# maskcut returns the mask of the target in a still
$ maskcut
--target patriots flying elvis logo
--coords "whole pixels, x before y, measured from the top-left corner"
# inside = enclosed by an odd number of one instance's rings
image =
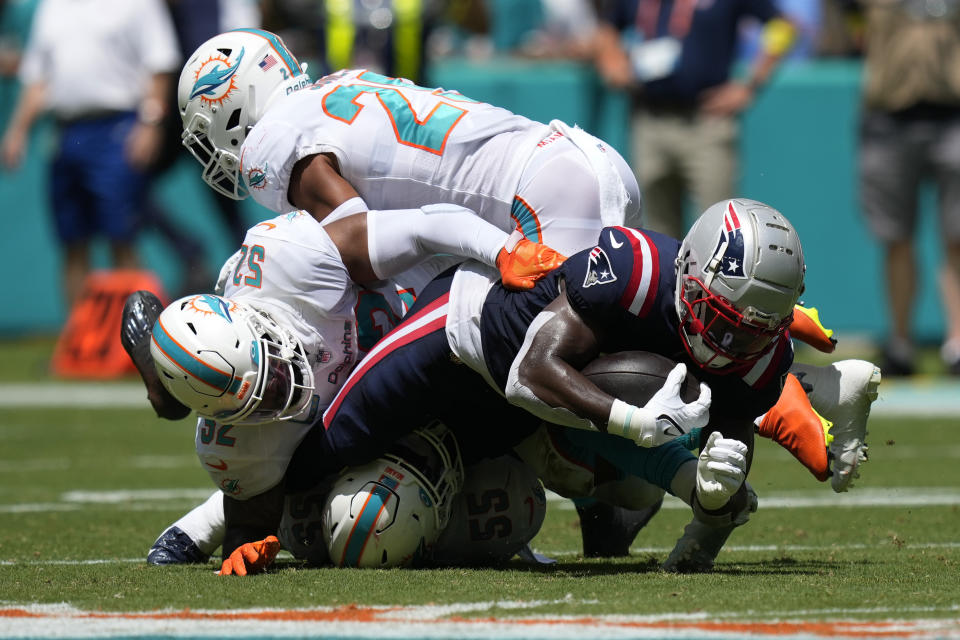
[[[235,62],[231,65],[229,59],[220,55],[213,55],[202,64],[195,74],[195,82],[190,95],[191,100],[199,96],[203,102],[221,104],[236,87],[235,80],[235,75],[244,56],[245,48],[242,48]]]
[[[596,247],[590,251],[589,255],[586,275],[583,285],[584,288],[592,286],[596,284],[605,284],[615,282],[617,278],[612,269],[607,255],[602,248]]]
[[[744,240],[740,221],[732,202],[730,202],[724,215],[724,219],[717,245],[710,263],[719,258],[718,273],[730,277],[745,277],[744,264]]]

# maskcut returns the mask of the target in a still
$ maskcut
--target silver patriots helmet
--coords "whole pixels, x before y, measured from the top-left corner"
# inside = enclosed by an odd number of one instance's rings
[[[677,276],[675,303],[680,322],[680,334],[688,353],[701,366],[712,369],[730,369],[756,361],[773,346],[792,321],[794,306],[804,287],[805,264],[798,234],[783,214],[762,202],[746,199],[732,199],[715,203],[703,213],[683,239],[676,262]]]

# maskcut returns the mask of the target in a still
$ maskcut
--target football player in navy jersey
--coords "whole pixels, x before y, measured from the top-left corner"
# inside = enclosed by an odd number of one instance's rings
[[[714,204],[698,221],[683,242],[654,233],[622,227],[604,227],[595,247],[575,254],[530,290],[515,294],[498,285],[496,274],[470,262],[437,277],[424,289],[405,320],[368,353],[295,453],[286,474],[287,491],[303,490],[347,466],[360,465],[382,454],[395,440],[436,418],[455,431],[465,463],[502,454],[535,433],[543,422],[608,434],[648,448],[659,446],[705,425],[700,442],[708,460],[692,466],[693,455],[676,454],[671,472],[652,477],[630,470],[672,492],[677,470],[685,468],[684,495],[701,517],[729,523],[744,516],[751,502],[744,482],[756,418],[775,404],[794,352],[785,333],[803,285],[804,263],[798,236],[782,213],[751,199]],[[679,362],[661,391],[640,408],[603,392],[579,371],[601,354],[628,350],[652,351]],[[237,535],[254,541],[274,531],[277,523],[256,518],[257,504],[247,500],[244,513],[226,514]],[[688,365],[702,384],[699,398],[686,404],[680,397],[680,384]]]
[[[358,365],[323,417],[324,430],[314,429],[311,439],[332,465],[365,459],[430,413],[449,421],[468,452],[474,440],[481,452],[490,446],[511,446],[532,432],[541,420],[563,426],[607,432],[648,447],[660,445],[705,423],[712,395],[712,428],[722,423],[725,434],[751,443],[755,419],[775,404],[794,353],[785,333],[803,284],[805,266],[798,236],[783,214],[757,201],[733,200],[715,204],[697,222],[683,242],[656,233],[622,227],[604,227],[594,248],[577,253],[526,293],[513,293],[496,284],[495,274],[470,263],[441,275],[425,288],[408,317]],[[674,396],[651,408],[634,407],[601,391],[579,372],[599,354],[630,350],[658,353],[690,367],[703,384],[700,399],[687,405]],[[487,424],[480,430],[456,425],[476,420],[456,416],[465,396],[475,395],[477,375],[509,401],[508,413],[522,408],[531,417]]]
[[[287,491],[300,491],[348,466],[361,465],[381,455],[397,439],[437,418],[456,434],[465,463],[500,455],[536,435],[544,421],[568,429],[575,444],[595,451],[634,476],[692,503],[697,521],[729,530],[757,506],[744,480],[749,464],[756,419],[776,404],[794,355],[787,330],[803,285],[805,267],[799,238],[787,218],[761,202],[741,199],[717,203],[703,214],[682,242],[656,233],[623,227],[604,227],[595,247],[577,253],[526,292],[510,292],[497,282],[497,274],[471,262],[437,276],[421,293],[407,317],[362,360],[292,458],[285,479]],[[642,407],[605,393],[580,372],[600,354],[636,350],[657,353],[679,363],[660,390]],[[245,511],[226,514],[234,535],[253,541],[270,534],[278,525],[257,515],[273,511],[252,500],[241,503]],[[680,399],[680,384],[687,368],[702,382],[699,398],[689,403]],[[700,461],[672,440],[699,429]]]

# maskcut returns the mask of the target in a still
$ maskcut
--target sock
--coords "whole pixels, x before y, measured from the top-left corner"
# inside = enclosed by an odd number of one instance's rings
[[[173,524],[178,527],[191,538],[204,553],[211,554],[221,545],[225,530],[225,519],[223,505],[223,494],[217,490],[204,503],[196,507]]]

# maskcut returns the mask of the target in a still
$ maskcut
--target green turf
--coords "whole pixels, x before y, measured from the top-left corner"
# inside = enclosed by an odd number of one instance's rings
[[[67,602],[83,609],[136,610],[193,608],[294,607],[346,604],[413,604],[516,600],[545,602],[532,612],[594,615],[708,612],[757,619],[787,615],[804,618],[877,617],[955,617],[960,601],[960,510],[955,506],[837,507],[762,510],[733,536],[720,557],[714,574],[677,576],[657,569],[690,515],[683,510],[663,510],[636,541],[632,557],[615,561],[585,560],[578,555],[580,544],[575,511],[553,503],[533,547],[560,558],[554,567],[531,567],[514,562],[503,570],[405,570],[373,571],[310,569],[283,558],[269,575],[227,580],[214,575],[215,564],[168,568],[149,567],[141,560],[153,539],[165,526],[196,503],[210,487],[192,452],[192,421],[169,423],[154,418],[149,410],[0,409],[0,601],[11,604]],[[899,420],[875,418],[871,425],[871,459],[853,492],[898,487],[949,487],[957,485],[956,420]],[[761,496],[801,492],[840,503],[846,496],[835,496],[826,484],[818,484],[782,450],[760,441],[751,480]],[[191,493],[154,499],[136,492],[116,503],[85,502],[81,492],[148,489],[195,490]],[[496,615],[527,615],[504,610]]]

